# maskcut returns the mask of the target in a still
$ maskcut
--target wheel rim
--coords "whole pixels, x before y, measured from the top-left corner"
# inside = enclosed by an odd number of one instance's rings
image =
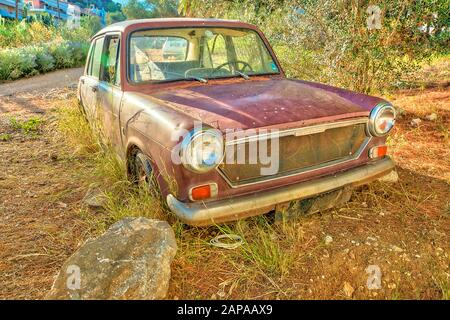
[[[150,164],[149,164],[147,159],[140,154],[136,156],[135,165],[135,179],[139,186],[143,186],[148,188],[152,188],[152,179],[152,172],[153,172]]]

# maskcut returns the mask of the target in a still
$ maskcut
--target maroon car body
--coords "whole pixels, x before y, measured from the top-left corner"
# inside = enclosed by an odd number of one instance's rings
[[[371,149],[385,145],[386,135],[376,135],[369,133],[370,117],[375,107],[390,105],[383,99],[317,83],[287,79],[269,43],[257,27],[243,22],[208,19],[188,19],[176,18],[127,21],[109,26],[93,36],[93,48],[98,40],[104,39],[103,49],[107,48],[111,36],[118,48],[115,73],[117,78],[114,84],[102,78],[102,71],[106,66],[100,66],[99,76],[92,75],[96,58],[91,50],[84,75],[79,80],[79,98],[87,114],[99,120],[105,136],[109,139],[121,158],[129,164],[133,162],[133,155],[139,150],[148,157],[152,169],[170,208],[185,222],[198,225],[226,221],[266,212],[278,205],[297,199],[306,198],[341,188],[365,183],[389,173],[395,166],[388,156],[371,156]],[[130,78],[130,35],[141,30],[169,30],[174,28],[235,28],[252,30],[258,34],[276,65],[274,74],[256,74],[246,78],[238,76],[209,79],[207,83],[190,79],[179,79],[175,81],[144,81],[138,84]],[[325,157],[329,145],[336,143],[331,132],[325,142],[318,136],[312,138],[300,132],[310,130],[312,136],[336,127],[336,135],[342,127],[364,125],[364,136],[358,140],[354,154],[331,161],[318,162],[314,165],[295,168],[293,164],[286,165],[286,172],[272,177],[248,178],[248,183],[237,181],[236,168],[226,169],[223,164],[205,173],[197,173],[171,161],[171,153],[183,138],[173,140],[173,131],[183,129],[191,131],[196,120],[222,132],[228,129],[276,129],[283,133],[294,133],[290,139],[303,136],[302,141],[317,141],[316,145],[309,146],[316,158]],[[214,193],[210,198],[195,202],[191,195],[193,188],[207,184],[214,185]]]

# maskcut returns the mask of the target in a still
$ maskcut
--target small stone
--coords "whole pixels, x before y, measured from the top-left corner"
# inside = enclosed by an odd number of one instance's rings
[[[89,206],[94,208],[98,208],[103,207],[107,199],[103,192],[98,188],[90,187],[87,192],[84,198],[83,197],[83,202]]]
[[[410,123],[411,126],[415,128],[419,127],[420,123],[421,125],[422,120],[419,118],[414,118],[416,119],[412,119],[412,121]]]
[[[429,121],[433,121],[437,120],[438,117],[436,113],[432,113],[428,115],[424,118]]]
[[[325,245],[328,245],[332,243],[333,241],[333,240],[332,236],[328,235],[324,238]]]
[[[348,297],[351,298],[354,292],[354,288],[351,285],[350,283],[346,282],[344,282],[343,289],[344,294]]]
[[[361,203],[362,207],[367,208],[368,206],[366,202],[363,202]]]
[[[404,251],[403,249],[397,246],[393,245],[390,246],[391,251],[398,252],[399,252],[399,253]]]
[[[57,202],[58,207],[63,208],[67,208],[68,205],[66,203],[62,202]]]

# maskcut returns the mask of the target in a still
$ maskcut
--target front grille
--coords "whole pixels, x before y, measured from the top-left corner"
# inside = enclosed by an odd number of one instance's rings
[[[248,140],[236,145],[238,149],[245,148],[245,164],[236,164],[237,160],[237,149],[234,149],[234,164],[227,161],[219,166],[219,170],[226,179],[231,185],[236,186],[277,178],[340,163],[352,159],[357,158],[365,146],[369,139],[366,134],[366,122],[362,121],[356,122],[352,120],[351,124],[342,123],[336,124],[328,124],[325,129],[319,130],[321,126],[302,128],[305,132],[299,133],[291,130],[286,136],[280,131],[279,146],[279,168],[277,173],[270,175],[261,175],[261,168],[266,168],[270,165],[260,163],[259,156],[255,164],[250,164],[249,157],[249,144]],[[267,140],[267,150],[271,151],[271,141]]]

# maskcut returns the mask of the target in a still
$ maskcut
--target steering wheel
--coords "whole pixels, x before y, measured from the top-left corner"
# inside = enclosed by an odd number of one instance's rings
[[[231,67],[230,70],[230,72],[234,64],[243,64],[243,67],[237,70],[242,72],[243,71],[248,67],[249,71],[253,72],[254,71],[249,63],[240,60],[236,60],[234,61],[228,61],[216,67],[212,72],[212,74],[216,73],[217,72],[224,67],[228,65]]]

